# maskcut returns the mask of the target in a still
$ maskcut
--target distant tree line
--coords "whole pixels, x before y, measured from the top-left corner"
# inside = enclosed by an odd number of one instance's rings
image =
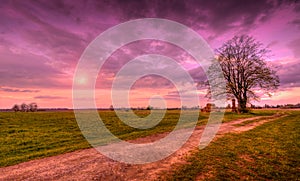
[[[287,109],[300,108],[300,103],[296,104],[292,104],[276,105],[272,105],[266,104],[263,106],[250,105],[252,106],[250,107],[256,109],[269,108],[280,108]]]
[[[38,107],[36,103],[33,103],[27,104],[24,103],[20,105],[16,104],[12,107],[12,110],[16,112],[36,112],[38,109]]]
[[[123,110],[127,111],[132,110],[166,110],[164,109],[171,110],[195,110],[200,109],[200,106],[194,106],[190,107],[186,106],[178,107],[164,108],[156,107],[149,105],[146,107],[116,107],[116,108],[112,105],[108,108],[98,108],[98,110]]]

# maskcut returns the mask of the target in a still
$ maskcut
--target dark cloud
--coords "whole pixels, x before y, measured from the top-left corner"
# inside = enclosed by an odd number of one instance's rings
[[[296,12],[300,12],[300,4],[299,0],[294,0],[296,1],[290,1],[290,4],[293,5],[295,13]]]
[[[147,17],[165,18],[177,21],[197,29],[205,29],[213,32],[214,36],[218,36],[227,31],[232,29],[235,31],[242,31],[246,32],[260,23],[266,21],[272,16],[274,11],[284,3],[281,1],[273,1],[263,0],[259,1],[247,0],[242,1],[234,0],[221,1],[215,0],[208,1],[200,0],[196,0],[178,1],[180,0],[162,1],[157,0],[155,1],[121,1],[112,1],[113,5],[122,11],[122,16],[119,17],[124,21],[130,19],[142,18]]]
[[[207,78],[207,77],[204,71],[200,65],[199,67],[197,67],[193,69],[189,70],[189,73],[192,77],[196,83],[202,82],[206,80]]]
[[[65,83],[60,82],[67,76],[63,72],[53,67],[47,63],[47,59],[43,57],[24,52],[18,52],[18,50],[13,50],[18,53],[11,52],[13,51],[8,49],[0,54],[1,63],[0,70],[0,82],[1,86],[6,87],[15,87],[24,88],[28,87],[33,88],[31,87],[47,88],[52,87],[61,88],[71,86]]]
[[[15,92],[30,93],[34,93],[41,92],[39,90],[35,90],[23,89],[19,89],[5,88],[1,88],[0,86],[0,91],[9,92]]]
[[[59,0],[50,1],[44,0],[35,0],[34,4],[35,4],[36,7],[40,7],[39,8],[49,12],[62,14],[63,15],[67,15],[65,16],[71,15],[72,10],[74,10],[74,4],[66,2],[67,1]],[[32,8],[32,6],[28,5],[27,4],[26,8]],[[84,1],[80,1],[80,0],[76,2],[78,2],[83,3],[84,6]]]
[[[12,22],[18,22],[18,19],[23,20],[19,23],[19,27],[22,27],[22,29],[15,29],[14,32],[24,41],[25,45],[31,45],[30,49],[33,48],[43,50],[45,54],[51,55],[55,54],[55,57],[52,57],[56,60],[62,60],[67,61],[71,59],[74,61],[74,55],[80,56],[80,54],[84,49],[87,44],[86,40],[82,39],[82,37],[75,34],[71,31],[63,28],[66,28],[62,26],[56,25],[51,20],[52,15],[49,11],[46,17],[43,17],[42,9],[38,9],[38,11],[33,11],[34,7],[36,7],[34,3],[14,3],[13,8],[17,13],[17,17],[7,17]],[[18,47],[19,42],[15,42],[14,46]],[[71,55],[72,58],[67,56],[65,55]]]
[[[157,54],[169,57],[175,61],[179,64],[184,68],[189,68],[190,65],[195,66],[199,66],[197,62],[187,53],[181,48],[176,46],[169,43],[164,42],[155,40],[141,40],[126,45],[114,52],[109,59],[107,59],[99,73],[97,81],[98,88],[111,88],[112,79],[118,72],[123,66],[131,60],[139,56],[149,54]],[[169,88],[173,84],[165,79],[154,75],[150,75],[146,77],[148,78],[143,78],[137,86],[140,88],[144,86],[145,89],[147,87],[152,88]],[[194,68],[190,73],[195,82],[202,80],[203,72],[201,68]],[[145,62],[145,64],[141,64],[140,66],[135,68],[134,71],[141,71],[145,70],[149,68],[147,63],[152,63],[150,62]],[[175,70],[163,70],[166,71],[173,71],[179,81],[181,75],[176,75]],[[189,65],[184,65],[188,62],[186,61],[189,60]],[[160,66],[166,67],[169,65],[161,65]]]
[[[293,18],[296,18],[289,22],[294,25],[300,29],[300,1],[294,1],[294,3],[291,3],[292,7],[295,7],[293,8],[295,13],[296,13],[296,17]]]
[[[243,31],[249,30],[249,27],[255,26],[257,22],[262,21],[266,21],[271,15],[275,5],[266,1],[256,1],[255,4],[252,0],[240,1],[231,0],[229,1],[209,1],[204,5],[204,9],[208,11],[209,17],[207,21],[208,27],[213,30],[214,30],[216,34],[222,33],[227,31],[231,29],[235,29],[235,31],[240,29]]]
[[[34,97],[34,99],[63,99],[66,97],[54,96],[38,96]]]
[[[291,21],[291,25],[292,24],[296,25],[299,29],[300,27],[300,19],[293,19],[295,20]]]
[[[296,39],[294,40],[289,43],[288,42],[288,46],[292,51],[295,57],[300,58],[300,38],[298,39]]]
[[[300,63],[299,65],[300,59],[298,59],[293,61],[289,60],[277,60],[273,62],[272,62],[271,66],[275,68],[272,69],[277,70],[277,74],[279,77],[280,81],[280,85],[279,89],[284,89],[294,87],[300,87]]]
[[[70,2],[66,1],[48,1],[38,0],[36,1],[4,1],[0,6],[0,22],[1,20],[0,33],[4,34],[3,38],[15,48],[18,47],[29,51],[36,52],[40,51],[45,55],[51,58],[51,62],[62,62],[64,63],[60,66],[64,68],[68,66],[70,69],[74,68],[83,51],[94,38],[106,29],[112,26],[110,18],[115,16],[112,12],[108,13],[105,11],[95,11],[96,1],[87,2],[83,1]]]
[[[166,89],[174,88],[174,87],[173,83],[166,79],[162,77],[155,75],[149,75],[144,77],[143,77],[136,82],[132,87],[133,91],[135,89],[141,89],[148,88],[153,89],[168,88]]]

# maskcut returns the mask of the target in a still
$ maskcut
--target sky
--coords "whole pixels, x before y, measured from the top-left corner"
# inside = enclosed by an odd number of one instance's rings
[[[43,0],[14,1],[2,0],[0,6],[0,108],[10,108],[15,104],[36,102],[40,108],[73,108],[72,91],[73,79],[77,64],[81,56],[90,43],[99,35],[114,26],[132,20],[143,18],[162,18],[178,22],[192,29],[202,37],[214,51],[225,42],[236,35],[246,34],[252,36],[271,51],[266,58],[267,63],[277,72],[280,79],[280,88],[269,97],[262,93],[260,101],[252,101],[253,104],[259,105],[270,104],[274,105],[291,103],[292,104],[300,103],[299,93],[300,89],[300,3],[296,0],[285,1],[267,0],[261,0],[257,1],[249,0],[240,1],[236,0],[219,1],[215,0],[207,1],[198,0],[176,1],[172,0],[160,1],[132,1],[125,0],[75,1],[69,0],[61,1],[55,0],[51,1]],[[109,107],[111,103],[111,91],[114,78],[120,69],[128,62],[138,56],[148,54],[161,54],[173,58],[191,75],[195,82],[200,82],[206,78],[200,65],[196,64],[192,57],[182,49],[168,43],[155,40],[141,40],[124,46],[115,51],[105,62],[96,79],[95,92],[95,99],[97,107]],[[131,107],[144,107],[150,104],[148,99],[153,96],[164,97],[167,107],[175,107],[180,105],[178,92],[170,80],[156,75],[150,75],[138,79],[131,88],[129,97]],[[201,107],[207,102],[205,98],[206,90],[199,86],[197,91]],[[135,69],[144,70],[146,66],[141,65]],[[154,98],[152,104],[156,105]]]

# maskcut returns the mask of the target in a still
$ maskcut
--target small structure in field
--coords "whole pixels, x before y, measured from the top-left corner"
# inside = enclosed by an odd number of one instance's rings
[[[237,112],[236,104],[235,99],[232,99],[232,112]]]
[[[209,103],[207,103],[205,107],[201,109],[201,112],[211,112],[213,108],[214,110],[216,108],[215,104]]]

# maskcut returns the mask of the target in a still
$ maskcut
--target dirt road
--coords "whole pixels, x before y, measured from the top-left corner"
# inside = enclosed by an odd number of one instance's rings
[[[169,172],[177,166],[185,163],[185,158],[193,151],[197,149],[202,132],[203,132],[204,126],[198,126],[186,144],[176,152],[170,156],[160,161],[152,163],[140,165],[133,165],[116,162],[102,155],[94,149],[86,149],[51,157],[31,161],[22,163],[12,166],[0,168],[0,180],[155,180],[160,174]],[[232,132],[238,133],[252,129],[268,121],[274,120],[283,115],[273,115],[275,116],[263,117],[259,117],[237,120],[222,124],[215,139],[227,133]],[[141,143],[150,142],[166,136],[169,133],[163,133],[137,139],[131,142]]]

